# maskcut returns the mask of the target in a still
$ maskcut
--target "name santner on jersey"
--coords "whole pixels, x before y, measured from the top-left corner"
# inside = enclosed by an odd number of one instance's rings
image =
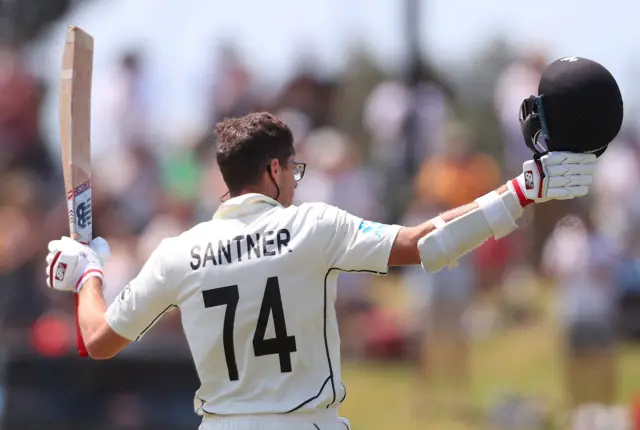
[[[291,236],[290,230],[284,228],[276,230],[268,230],[263,233],[258,232],[242,235],[238,235],[230,239],[214,241],[210,241],[203,245],[199,244],[191,247],[191,259],[190,266],[194,271],[205,267],[226,264],[243,261],[243,257],[248,260],[279,255],[285,252],[293,252],[289,247]]]

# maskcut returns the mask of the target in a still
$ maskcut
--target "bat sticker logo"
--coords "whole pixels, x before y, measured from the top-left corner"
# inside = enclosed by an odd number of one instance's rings
[[[72,195],[76,197],[80,196],[82,194],[91,189],[92,185],[91,181],[87,181],[74,189]],[[68,198],[72,198],[69,196],[68,194]]]
[[[88,227],[91,223],[91,216],[92,212],[91,207],[91,199],[89,199],[85,202],[79,203],[76,209],[77,225],[83,229]]]

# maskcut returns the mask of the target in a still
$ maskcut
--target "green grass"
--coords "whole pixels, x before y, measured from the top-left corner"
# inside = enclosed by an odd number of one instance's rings
[[[565,412],[563,389],[562,354],[560,347],[559,331],[556,323],[548,311],[542,321],[525,328],[513,329],[473,343],[472,352],[472,399],[474,406],[480,410],[486,410],[497,390],[505,389],[541,399],[553,410],[557,419]],[[413,371],[408,365],[381,363],[345,363],[343,367],[343,378],[348,390],[348,398],[339,413],[350,419],[355,429],[377,430],[388,429],[454,430],[483,428],[476,424],[465,423],[440,414],[424,414],[420,417],[415,414]],[[619,363],[619,377],[618,404],[628,404],[640,389],[640,346],[626,345],[621,348]],[[545,297],[541,297],[542,308],[547,301]]]

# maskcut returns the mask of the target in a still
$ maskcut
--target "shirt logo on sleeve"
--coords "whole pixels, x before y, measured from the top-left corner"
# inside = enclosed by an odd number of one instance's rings
[[[131,294],[131,290],[130,285],[127,285],[121,292],[119,295],[119,300],[121,301],[125,301],[129,298]]]
[[[358,228],[359,231],[365,234],[375,234],[378,238],[382,238],[385,231],[387,227],[387,225],[375,222],[368,221],[362,220]]]

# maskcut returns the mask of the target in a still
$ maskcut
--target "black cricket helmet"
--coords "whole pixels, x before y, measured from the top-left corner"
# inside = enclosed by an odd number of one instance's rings
[[[580,153],[593,153],[598,157],[605,152],[609,144],[617,135],[621,129],[623,118],[623,101],[617,82],[610,72],[599,63],[582,57],[565,57],[551,63],[543,72],[539,84],[537,97],[533,95],[523,101],[520,110],[520,122],[525,143],[534,153],[541,154],[550,151],[566,151]],[[539,140],[544,139],[545,148]]]

